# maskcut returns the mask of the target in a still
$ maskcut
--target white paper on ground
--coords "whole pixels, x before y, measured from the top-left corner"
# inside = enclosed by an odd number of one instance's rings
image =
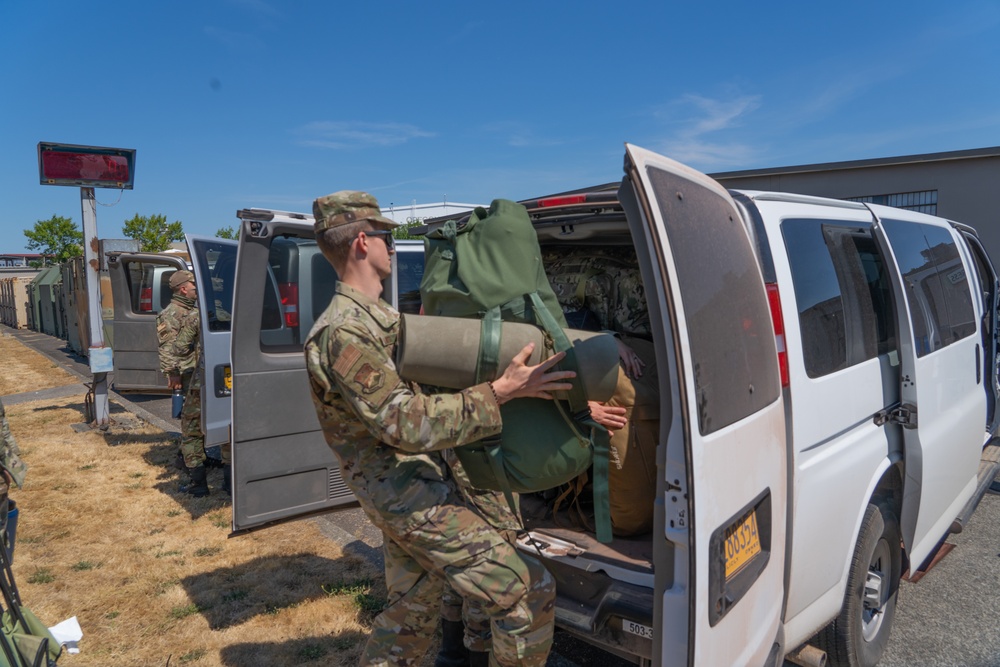
[[[77,617],[74,616],[57,624],[49,628],[49,630],[59,643],[66,646],[68,653],[78,653],[79,649],[77,643],[83,636],[82,630],[78,622]]]

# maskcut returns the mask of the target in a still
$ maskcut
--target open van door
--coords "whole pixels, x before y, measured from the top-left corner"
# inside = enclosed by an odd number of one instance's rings
[[[114,311],[113,336],[114,390],[168,392],[166,377],[160,371],[156,316],[169,303],[172,294],[168,281],[173,271],[188,268],[184,259],[167,255],[144,253],[114,253],[108,255],[107,261],[112,288]]]
[[[238,247],[232,314],[232,403],[233,531],[240,531],[304,515],[355,505],[355,497],[341,479],[339,463],[324,439],[311,397],[303,350],[304,343],[314,323],[330,303],[338,277],[315,243],[312,215],[251,209],[237,212],[243,223]],[[385,281],[383,298],[396,305],[394,292],[396,259],[391,277]]]
[[[784,591],[787,461],[784,415],[775,339],[763,280],[743,220],[728,193],[710,178],[676,162],[634,146],[626,144],[625,176],[619,193],[636,244],[653,328],[657,359],[667,360],[661,375],[661,415],[672,415],[662,422],[660,440],[667,443],[663,478],[659,479],[655,550],[654,663],[666,665],[779,665],[785,649],[780,628]]]
[[[186,239],[198,290],[204,372],[202,387],[202,407],[201,418],[206,448],[229,442],[232,383],[230,357],[234,283],[236,268],[237,241],[188,235]]]
[[[956,231],[937,219],[904,210],[868,205],[877,219],[874,229],[878,243],[894,265],[893,289],[897,308],[902,406],[889,417],[903,426],[905,475],[900,525],[912,572],[916,570],[932,553],[975,490],[986,421],[982,366],[984,350],[973,292],[979,290],[975,267],[965,264]]]

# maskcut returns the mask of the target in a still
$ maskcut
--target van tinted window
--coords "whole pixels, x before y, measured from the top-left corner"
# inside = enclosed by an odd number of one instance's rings
[[[904,281],[905,291],[912,321],[915,348],[918,356],[923,356],[975,333],[976,324],[968,277],[950,229],[933,225],[886,219],[882,222]]]
[[[315,239],[286,235],[273,239],[269,252],[269,272],[264,278],[262,319],[261,324],[261,349],[275,351],[290,351],[300,349],[315,321],[329,305],[337,283],[336,273],[319,249]]]
[[[812,219],[789,219],[782,222],[781,229],[788,257],[798,313],[805,368],[809,378],[820,377],[862,362],[895,348],[895,329],[888,277],[872,236],[871,225],[859,225]]]
[[[397,264],[398,309],[401,313],[418,314],[421,306],[420,284],[422,280],[424,268],[424,256],[422,246],[419,252],[397,251],[395,255]]]
[[[207,315],[209,331],[230,331],[237,246],[231,243],[194,241],[195,250],[194,255],[199,265],[199,275],[207,278],[208,285],[198,285],[198,289],[205,294],[208,311]]]
[[[707,190],[692,190],[688,181],[662,170],[650,168],[648,174],[664,219],[676,270],[693,362],[701,434],[712,433],[754,413],[776,400],[780,391],[773,327],[759,269],[747,235],[736,212],[725,199]]]

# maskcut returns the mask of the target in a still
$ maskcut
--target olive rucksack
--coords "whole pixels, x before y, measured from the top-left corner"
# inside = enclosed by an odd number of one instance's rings
[[[501,322],[525,322],[543,328],[552,340],[554,350],[567,352],[559,367],[576,370],[580,367],[563,329],[567,327],[563,312],[546,278],[537,237],[524,206],[498,198],[487,210],[478,206],[466,222],[449,221],[425,236],[425,270],[420,289],[425,314],[481,319],[480,347],[476,369],[476,382],[494,380],[503,369],[498,367]],[[454,449],[474,488],[502,491],[514,509],[513,494],[547,490],[574,479],[593,465],[595,513],[598,540],[611,541],[608,489],[608,432],[591,419],[583,389],[575,382],[567,400],[518,399],[500,406],[504,429],[499,436]]]

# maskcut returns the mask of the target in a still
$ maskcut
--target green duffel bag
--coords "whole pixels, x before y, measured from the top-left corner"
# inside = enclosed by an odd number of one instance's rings
[[[579,364],[565,332],[566,319],[546,276],[536,233],[525,208],[513,201],[495,199],[488,210],[477,207],[466,222],[449,221],[425,236],[425,270],[421,286],[422,304],[427,315],[475,318],[481,321],[480,345],[474,380],[478,383],[495,379],[503,369],[499,367],[502,322],[523,322],[542,327],[551,339],[554,351],[567,353],[558,368],[579,371]],[[574,382],[566,400],[517,399],[502,406],[503,430],[500,436],[454,449],[475,488],[502,491],[514,509],[513,492],[526,493],[550,489],[576,478],[593,464],[596,535],[602,543],[612,540],[608,491],[608,432],[591,419],[582,384]]]

